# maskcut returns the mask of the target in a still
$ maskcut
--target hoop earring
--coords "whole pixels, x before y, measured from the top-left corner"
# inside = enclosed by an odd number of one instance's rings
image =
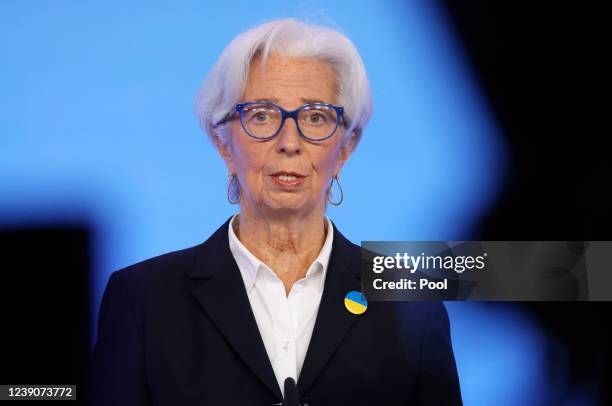
[[[342,204],[343,200],[344,197],[342,188],[339,182],[338,175],[335,175],[330,184],[330,186],[327,193],[327,198],[328,202],[334,206],[339,206]],[[340,197],[339,201],[335,202],[333,202],[330,198],[330,194],[333,184],[334,180],[335,180],[337,184],[340,191]]]
[[[235,181],[237,186],[238,184],[238,179],[236,174],[230,174],[228,178],[227,196],[227,200],[228,200],[230,204],[237,204],[240,200],[240,192],[238,187],[238,197],[234,200],[233,201],[231,197],[232,191],[232,185]]]

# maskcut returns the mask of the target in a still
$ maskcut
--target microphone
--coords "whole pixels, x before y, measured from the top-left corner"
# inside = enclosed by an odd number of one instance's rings
[[[287,377],[284,383],[284,401],[283,406],[300,406],[300,399],[296,384],[293,378]]]

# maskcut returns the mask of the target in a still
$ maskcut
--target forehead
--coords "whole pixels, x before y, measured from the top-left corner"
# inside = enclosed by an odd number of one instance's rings
[[[307,102],[319,102],[336,103],[337,95],[337,76],[334,70],[328,63],[310,58],[300,58],[272,54],[263,66],[261,58],[255,58],[250,67],[247,83],[244,94],[244,100],[270,100],[283,104],[301,104]]]

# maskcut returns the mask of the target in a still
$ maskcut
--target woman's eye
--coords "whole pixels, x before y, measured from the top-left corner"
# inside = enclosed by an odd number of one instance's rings
[[[254,117],[255,120],[261,122],[265,121],[267,119],[267,115],[266,114],[262,112],[259,112],[255,114]]]
[[[313,124],[319,124],[325,121],[325,117],[320,113],[314,113],[309,116],[309,122]]]

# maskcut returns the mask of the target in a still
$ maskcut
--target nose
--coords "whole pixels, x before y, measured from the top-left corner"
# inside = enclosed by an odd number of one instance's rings
[[[300,154],[302,149],[302,140],[298,130],[296,121],[289,116],[285,121],[276,139],[276,152],[283,153],[289,155]]]

